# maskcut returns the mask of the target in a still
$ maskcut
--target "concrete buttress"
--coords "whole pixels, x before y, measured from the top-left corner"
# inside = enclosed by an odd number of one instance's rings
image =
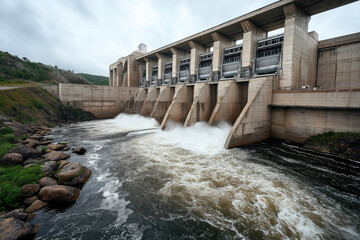
[[[225,144],[225,148],[229,149],[233,147],[245,145],[263,141],[270,137],[271,119],[271,107],[268,105],[271,105],[272,89],[272,85],[273,77],[265,77],[261,78],[252,79],[249,83],[249,100],[234,124],[230,131]]]
[[[180,85],[176,85],[178,86],[175,86],[175,93],[172,102],[167,111],[161,125],[161,129],[164,130],[166,127],[169,121],[175,122],[184,123],[189,111],[193,101],[193,86]]]
[[[144,116],[149,117],[157,100],[160,90],[159,88],[154,87],[148,89],[148,93],[144,101],[141,111],[140,110],[140,115]]]
[[[217,102],[215,107],[210,117],[209,121],[209,125],[215,125],[223,121],[233,124],[236,120],[247,102],[248,88],[248,82],[241,83],[237,83],[231,79],[226,81],[220,81],[218,84],[218,91]]]
[[[160,93],[154,106],[152,111],[150,115],[151,118],[155,118],[160,124],[162,122],[167,111],[171,103],[174,96],[175,91],[175,87],[161,86],[160,89]]]
[[[208,121],[213,109],[214,105],[211,104],[211,100],[210,85],[204,82],[200,82],[202,83],[195,83],[194,88],[194,99],[186,119],[184,124],[185,128],[186,126],[190,126],[197,122],[202,121]]]
[[[132,114],[139,114],[141,110],[147,94],[147,89],[141,88],[139,88],[134,97],[134,102],[131,108],[129,113]]]

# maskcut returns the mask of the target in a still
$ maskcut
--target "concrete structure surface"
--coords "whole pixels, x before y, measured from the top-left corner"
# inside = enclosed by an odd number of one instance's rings
[[[69,84],[60,83],[58,87],[58,93],[56,93],[56,89],[53,86],[45,88],[46,90],[53,89],[55,90],[49,93],[51,93],[59,98],[61,102],[65,104],[70,105],[75,108],[79,108],[92,113],[98,118],[109,118],[114,117],[123,111],[124,107],[126,103],[136,92],[137,88],[129,87],[116,87],[95,85],[91,85]]]
[[[311,16],[355,1],[353,0],[321,0],[317,1],[303,0],[281,0],[247,14],[147,53],[143,54],[136,52],[122,58],[109,66],[110,86],[102,88],[89,86],[73,87],[66,85],[60,85],[59,96],[62,101],[94,112],[99,116],[108,117],[120,112],[134,113],[155,118],[161,125],[161,129],[165,129],[172,121],[188,126],[202,120],[213,126],[225,120],[233,125],[225,144],[226,149],[274,138],[302,143],[310,136],[327,131],[337,131],[360,132],[360,33],[319,41],[317,32],[308,32],[308,27]],[[270,31],[283,28],[283,35],[269,36]]]

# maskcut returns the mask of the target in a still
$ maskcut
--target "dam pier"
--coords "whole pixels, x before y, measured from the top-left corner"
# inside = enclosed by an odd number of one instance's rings
[[[232,125],[225,143],[225,149],[259,142],[272,138],[302,143],[311,136],[328,131],[360,132],[360,33],[319,41],[317,32],[308,32],[308,27],[311,16],[356,1],[346,0],[313,1],[305,0],[282,0],[147,53],[135,52],[119,59],[109,67],[110,78],[108,86],[92,86],[63,84],[47,88],[63,102],[90,112],[101,118],[113,117],[120,113],[138,114],[156,119],[164,130],[170,122],[176,122],[188,127],[197,122],[207,122],[210,126],[225,121]],[[282,33],[272,36],[268,33],[281,28]]]

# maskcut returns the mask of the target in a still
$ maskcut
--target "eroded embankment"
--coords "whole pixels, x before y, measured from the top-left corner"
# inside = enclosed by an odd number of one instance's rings
[[[304,147],[318,151],[332,154],[355,160],[360,160],[360,133],[356,133],[334,132],[330,131],[322,134],[319,134],[308,139],[304,145]]]

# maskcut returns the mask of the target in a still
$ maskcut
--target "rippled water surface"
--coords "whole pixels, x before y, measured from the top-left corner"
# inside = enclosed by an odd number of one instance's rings
[[[79,200],[72,207],[57,209],[48,209],[38,212],[32,223],[40,225],[36,239],[360,239],[360,162],[338,158],[313,152],[285,142],[270,142],[229,150],[222,149],[231,126],[224,123],[216,127],[210,127],[203,123],[198,123],[185,129],[173,124],[167,131],[160,131],[155,120],[133,115],[120,115],[114,119],[87,122],[62,126],[54,129],[52,137],[56,140],[69,142],[69,147],[82,146],[89,150],[84,156],[73,156],[69,161],[80,162],[94,171],[93,175],[83,189]]]

